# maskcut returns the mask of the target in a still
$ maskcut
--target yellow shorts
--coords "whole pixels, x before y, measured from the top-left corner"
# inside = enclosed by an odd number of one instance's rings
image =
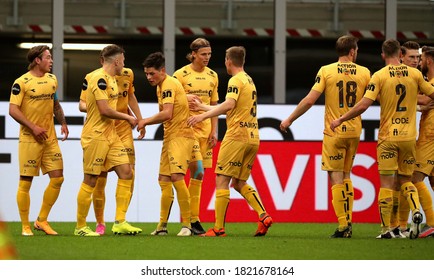
[[[103,171],[111,171],[113,167],[118,166],[124,164],[129,164],[129,159],[126,150],[118,136],[117,136],[110,140],[99,138],[96,139],[92,138],[82,138],[81,142],[83,150],[83,169],[85,174],[98,175]]]
[[[416,146],[416,164],[414,170],[422,173],[426,175],[427,176],[434,176],[434,143],[431,141],[417,141]]]
[[[245,181],[249,178],[259,147],[259,145],[250,144],[238,141],[232,140],[223,140],[221,144],[220,149],[218,155],[215,173],[227,176],[241,180]]]
[[[196,139],[195,138],[190,161],[191,162],[195,162],[201,160],[203,161],[202,155],[201,153],[199,141]]]
[[[181,137],[177,137],[170,140],[164,140],[161,153],[159,174],[167,176],[171,176],[171,174],[179,173],[186,174],[189,164],[192,153],[193,147],[195,140],[192,138]]]
[[[39,170],[41,169],[43,174],[56,170],[63,170],[63,160],[61,151],[57,139],[53,139],[41,143],[33,141],[29,142],[19,141],[19,156],[20,176],[39,176]]]
[[[196,138],[195,144],[193,150],[193,154],[191,160],[192,161],[202,160],[203,166],[205,168],[211,168],[213,163],[212,161],[213,155],[213,149],[209,147],[208,138]]]
[[[210,147],[208,140],[208,138],[199,138],[200,147],[200,151],[202,155],[202,160],[204,169],[205,168],[211,168],[213,163],[212,161],[213,157],[213,148]]]
[[[381,174],[387,174],[391,171],[398,171],[398,174],[403,175],[411,176],[414,170],[416,159],[415,161],[416,151],[416,143],[415,139],[410,141],[383,141],[377,145],[377,155],[378,169]]]
[[[131,129],[129,132],[118,133],[119,137],[121,141],[124,146],[126,152],[128,156],[130,164],[135,164],[135,154],[134,141],[132,131]]]
[[[327,135],[324,135],[322,147],[322,170],[329,171],[333,171],[350,172],[353,165],[354,159],[356,154],[360,138],[341,138],[331,137]]]

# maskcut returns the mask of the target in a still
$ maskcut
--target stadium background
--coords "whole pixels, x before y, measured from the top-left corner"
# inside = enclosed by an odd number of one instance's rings
[[[219,73],[220,82],[219,91],[220,99],[224,100],[226,83],[229,78],[224,67],[224,50],[231,45],[244,45],[247,50],[246,71],[254,78],[259,94],[259,110],[262,144],[250,183],[256,187],[273,218],[281,222],[335,222],[326,173],[320,170],[318,162],[321,151],[323,112],[323,99],[295,124],[288,135],[283,135],[276,129],[281,120],[289,114],[310,89],[317,71],[321,65],[337,61],[333,43],[341,35],[350,33],[360,38],[358,63],[368,67],[373,72],[382,67],[381,44],[385,37],[395,37],[401,41],[414,40],[421,44],[434,45],[433,1],[355,1],[335,0],[277,1],[286,2],[285,51],[284,71],[275,69],[276,43],[274,1],[228,1],[218,0],[198,1],[176,0],[174,7],[174,34],[173,63],[176,69],[187,63],[185,56],[193,39],[200,36],[210,40],[213,52],[210,67]],[[164,38],[164,5],[172,1],[114,1],[96,0],[92,1],[64,0],[64,42],[69,43],[116,43],[126,48],[126,66],[132,68],[135,74],[136,95],[140,103],[143,115],[148,116],[156,111],[155,90],[146,83],[141,64],[148,53],[166,49]],[[17,144],[18,126],[7,114],[10,88],[14,80],[26,71],[25,50],[16,46],[23,42],[35,42],[50,43],[52,38],[52,0],[24,1],[0,0],[0,43],[2,51],[0,73],[0,150],[0,212],[6,221],[19,221],[15,198],[18,177],[17,158]],[[82,50],[65,50],[61,74],[63,78],[62,99],[71,132],[70,140],[60,143],[65,159],[65,184],[51,215],[52,221],[75,221],[76,195],[82,177],[80,135],[84,117],[76,108],[84,75],[99,66],[98,51]],[[136,141],[137,177],[134,199],[128,214],[131,221],[158,221],[159,189],[157,182],[158,160],[161,143],[161,128],[156,126],[149,130],[145,141]],[[364,131],[354,173],[356,196],[354,218],[356,222],[378,223],[378,213],[375,202],[378,183],[375,161],[375,141],[379,115],[377,106],[364,113]],[[206,176],[201,207],[202,221],[213,221],[214,177],[210,169]],[[231,192],[231,204],[227,221],[256,221],[255,215],[235,192]],[[31,215],[36,215],[47,177],[35,178],[31,191]],[[114,174],[109,174],[107,216],[114,212]],[[175,204],[170,218],[179,222],[179,211]],[[276,92],[276,78],[284,84],[285,92]],[[394,3],[396,4],[396,20],[387,16]],[[220,118],[219,139],[224,135],[224,118]],[[395,36],[385,33],[391,27],[397,31]],[[276,96],[283,94],[285,102],[276,102]]]

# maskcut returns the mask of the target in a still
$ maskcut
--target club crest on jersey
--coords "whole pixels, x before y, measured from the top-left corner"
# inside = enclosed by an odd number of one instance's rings
[[[102,78],[100,78],[97,83],[99,89],[104,90],[108,89],[107,88],[107,84],[106,81]]]
[[[21,89],[19,84],[17,83],[15,83],[12,88],[12,94],[14,95],[18,95],[20,93]]]

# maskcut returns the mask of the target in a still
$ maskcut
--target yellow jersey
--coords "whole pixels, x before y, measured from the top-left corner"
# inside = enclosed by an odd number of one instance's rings
[[[201,72],[197,72],[192,69],[191,64],[189,64],[177,70],[172,76],[179,80],[185,90],[186,94],[190,94],[198,96],[201,100],[203,104],[209,105],[213,102],[218,102],[219,98],[218,93],[218,76],[216,72],[207,67]],[[207,119],[193,126],[196,137],[201,138],[208,138],[211,132],[211,119]],[[196,115],[204,112],[200,111],[190,111],[190,115]]]
[[[235,100],[236,104],[234,108],[227,112],[226,120],[227,128],[224,139],[230,139],[246,143],[259,145],[260,140],[259,135],[259,130],[257,118],[257,93],[255,85],[251,77],[246,72],[242,71],[230,78],[227,89],[226,99],[231,98]]]
[[[374,73],[368,85],[365,97],[375,101],[378,95],[381,109],[380,118],[380,126],[378,140],[399,141],[408,141],[416,139],[416,116],[417,96],[419,92],[428,95],[434,93],[434,87],[424,79],[420,71],[404,64],[398,65],[388,65]]]
[[[82,138],[86,137],[89,138],[95,138],[104,137],[109,140],[113,137],[113,133],[116,133],[114,120],[101,115],[97,106],[96,101],[101,100],[107,100],[110,108],[116,110],[116,108],[118,97],[118,89],[115,76],[110,76],[104,69],[100,68],[92,74],[88,82],[87,92],[85,100],[86,102],[87,114],[82,133]]]
[[[419,125],[419,135],[418,140],[421,141],[433,141],[434,139],[434,109],[429,109],[431,110],[423,111],[422,113]],[[434,78],[430,79],[430,83],[434,86]]]
[[[349,120],[336,128],[334,132],[330,129],[330,122],[337,119],[351,109],[362,98],[370,79],[370,72],[367,68],[351,62],[336,62],[331,64],[321,67],[317,74],[314,85],[311,89],[325,94],[324,134],[332,137],[345,138],[355,138],[360,137],[362,127],[360,115],[354,118]]]
[[[123,68],[121,75],[117,76],[116,77],[119,92],[118,97],[117,103],[116,110],[123,113],[128,114],[128,108],[129,100],[130,96],[134,94],[135,90],[133,82],[134,82],[134,75],[133,71],[129,68]],[[119,135],[126,133],[132,133],[131,125],[125,120],[115,120],[116,129]]]
[[[57,139],[54,127],[54,101],[58,84],[57,81],[56,76],[50,73],[46,73],[44,76],[40,77],[33,76],[29,71],[17,79],[15,80],[11,90],[10,103],[19,106],[22,113],[29,121],[37,125],[46,129],[48,137],[46,141]],[[34,138],[30,129],[20,124],[20,130],[19,139],[22,141],[36,141]]]
[[[169,140],[178,137],[194,138],[194,132],[192,128],[187,126],[187,120],[189,116],[189,109],[187,97],[185,92],[182,86],[178,80],[166,74],[166,77],[161,84],[157,86],[156,91],[158,101],[159,109],[161,112],[164,104],[173,104],[173,114],[171,119],[166,121],[163,123],[164,131],[164,140]]]

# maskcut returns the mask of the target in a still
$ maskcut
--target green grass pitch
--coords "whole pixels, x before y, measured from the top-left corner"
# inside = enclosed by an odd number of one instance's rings
[[[328,237],[335,231],[336,224],[320,223],[274,223],[265,237],[252,237],[257,227],[256,223],[226,223],[227,237],[211,238],[194,236],[190,237],[177,237],[176,235],[181,227],[179,223],[170,223],[168,227],[169,236],[150,236],[150,232],[155,229],[156,223],[131,223],[142,228],[144,233],[133,236],[115,236],[111,232],[112,223],[107,223],[106,235],[99,237],[79,237],[72,235],[76,223],[68,222],[51,222],[52,227],[58,232],[60,236],[47,236],[44,232],[35,231],[32,237],[21,237],[21,224],[17,222],[8,222],[8,227],[19,254],[19,258],[25,260],[378,260],[434,260],[434,238],[418,239],[414,240],[404,239],[379,240],[375,238],[379,233],[380,228],[379,224],[353,224],[353,237],[349,239],[332,239]],[[203,223],[204,228],[212,227],[212,223]],[[88,223],[90,227],[95,228],[95,223]]]

